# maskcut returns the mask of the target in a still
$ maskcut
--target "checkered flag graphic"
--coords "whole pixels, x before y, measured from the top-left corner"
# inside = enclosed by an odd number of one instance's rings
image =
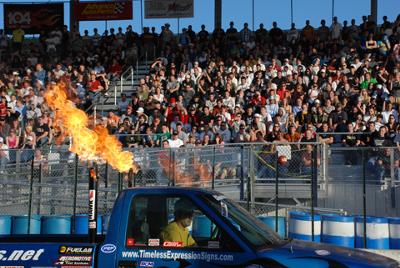
[[[120,14],[124,12],[125,4],[124,2],[119,2],[115,4],[115,12],[116,14]]]

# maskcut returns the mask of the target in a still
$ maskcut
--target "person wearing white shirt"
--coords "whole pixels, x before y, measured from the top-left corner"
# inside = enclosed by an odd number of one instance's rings
[[[383,123],[386,124],[390,121],[389,120],[390,115],[393,115],[397,124],[398,120],[398,112],[393,108],[393,104],[389,102],[388,103],[384,103],[384,107],[385,107],[381,114],[382,114],[383,118]]]
[[[171,139],[168,140],[169,146],[171,148],[179,148],[184,145],[184,142],[180,139],[178,138],[178,134],[175,130],[172,135]]]
[[[342,28],[343,28],[341,24],[337,22],[337,17],[334,17],[333,20],[333,22],[330,28],[332,40],[333,39],[339,40],[341,38],[341,34]]]
[[[5,171],[6,164],[8,163],[9,159],[9,154],[8,147],[4,142],[4,140],[1,136],[0,138],[0,172],[2,175]]]

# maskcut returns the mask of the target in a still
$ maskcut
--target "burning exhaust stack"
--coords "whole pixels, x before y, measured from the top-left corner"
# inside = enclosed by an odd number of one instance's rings
[[[90,243],[95,243],[96,239],[97,231],[97,174],[96,169],[93,167],[89,169],[89,205],[88,226],[88,231],[89,239]]]

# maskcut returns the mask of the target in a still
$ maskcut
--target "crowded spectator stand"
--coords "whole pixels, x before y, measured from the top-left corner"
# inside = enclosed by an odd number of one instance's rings
[[[236,29],[233,21],[226,30],[218,28],[209,33],[203,25],[197,34],[190,25],[177,36],[173,35],[169,23],[162,26],[160,33],[145,27],[142,34],[135,33],[132,28],[105,31],[101,36],[95,28],[91,36],[87,30],[81,37],[80,32],[70,32],[66,27],[48,32],[42,32],[38,40],[25,39],[23,29],[15,29],[11,37],[1,33],[0,47],[2,60],[0,64],[0,132],[2,149],[44,149],[56,145],[59,131],[53,124],[53,115],[44,101],[43,94],[54,83],[67,82],[67,95],[77,106],[91,115],[96,124],[104,124],[112,134],[118,135],[123,146],[132,148],[151,147],[166,147],[171,148],[256,142],[321,142],[331,146],[398,146],[400,141],[398,118],[400,91],[400,15],[392,23],[384,16],[381,26],[364,16],[362,24],[356,25],[354,21],[340,23],[336,16],[329,27],[324,19],[316,29],[307,20],[305,28],[299,29],[293,24],[290,30],[283,31],[275,21],[268,31],[263,24],[254,32],[245,24],[241,30]],[[105,114],[93,113],[93,104],[110,96],[109,85],[119,79],[123,71],[138,59],[152,53],[158,54],[148,74],[140,78],[131,95],[122,94],[114,110]],[[1,153],[2,165],[16,161],[11,154]],[[26,162],[33,157],[34,153],[26,153],[23,158]],[[350,158],[345,162],[352,165]]]

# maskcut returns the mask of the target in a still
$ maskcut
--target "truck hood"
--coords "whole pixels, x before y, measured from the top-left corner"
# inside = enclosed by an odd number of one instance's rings
[[[328,244],[318,243],[296,240],[292,240],[280,248],[270,249],[265,248],[259,251],[259,256],[269,259],[273,259],[284,267],[300,267],[304,266],[305,268],[316,267],[368,267],[400,267],[399,263],[394,260],[377,254],[371,253],[365,251],[330,245]]]

